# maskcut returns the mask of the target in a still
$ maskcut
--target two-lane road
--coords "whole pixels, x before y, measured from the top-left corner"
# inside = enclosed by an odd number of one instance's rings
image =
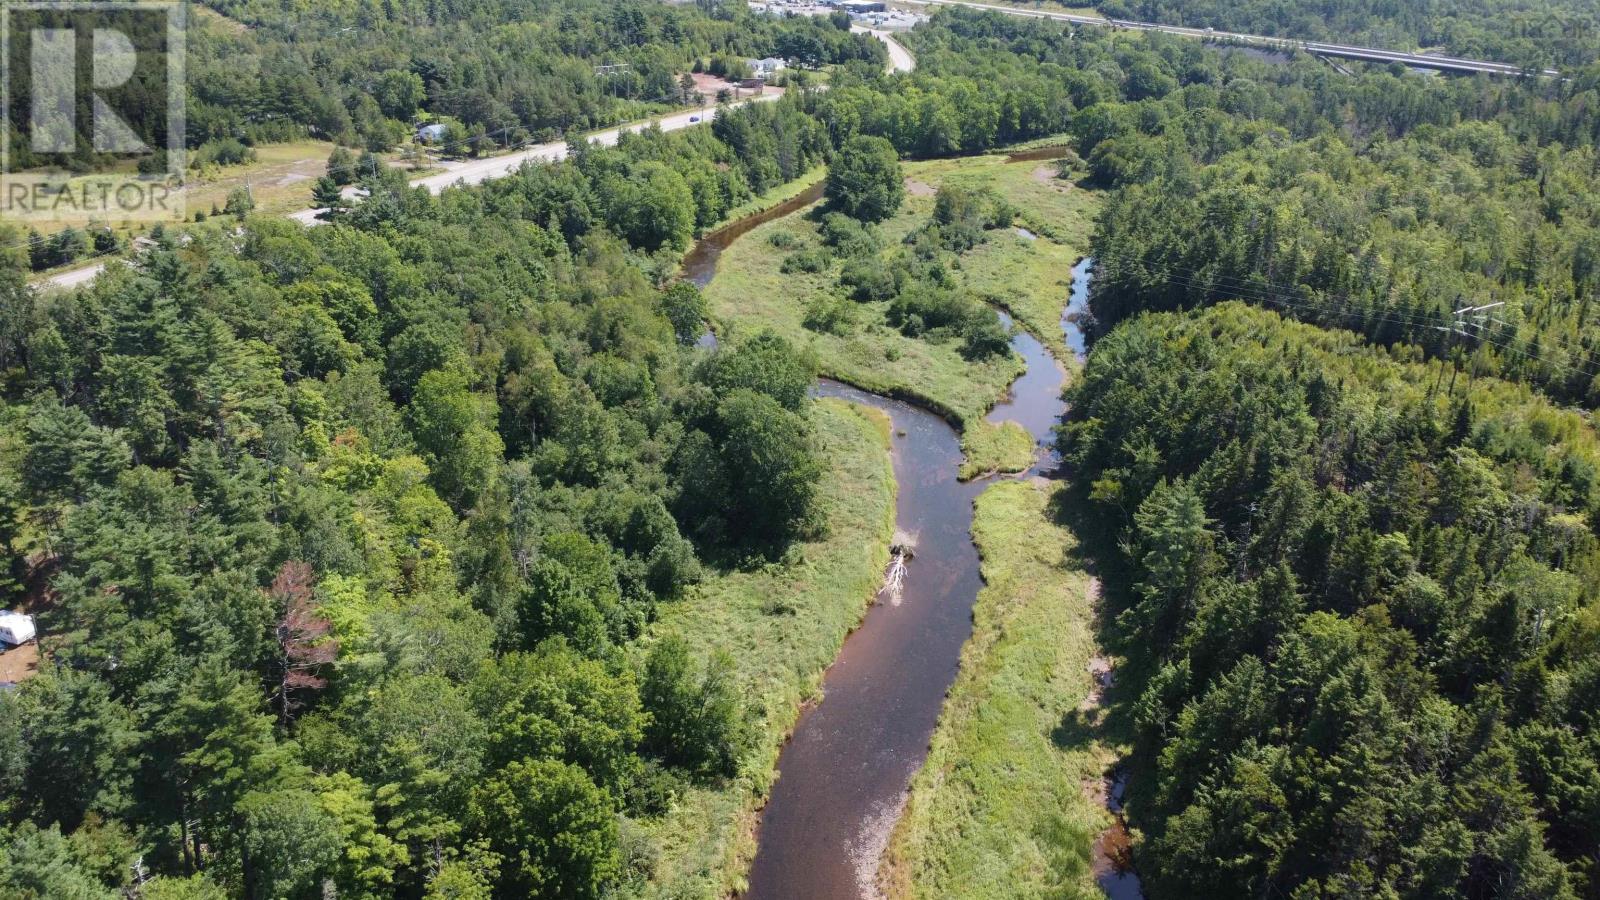
[[[535,145],[510,154],[485,159],[452,164],[445,171],[411,180],[412,186],[425,188],[435,195],[457,183],[474,185],[513,174],[525,164],[554,162],[567,158],[568,147],[565,141]],[[715,107],[699,111],[687,111],[601,131],[588,136],[589,142],[609,146],[616,145],[622,133],[658,126],[664,131],[680,130],[711,121],[716,115]],[[84,286],[96,279],[106,268],[106,261],[51,275],[34,283],[41,289],[68,290]],[[893,71],[909,72],[916,66],[912,55],[887,32],[856,28],[863,33],[869,33],[885,44],[890,56],[889,68]],[[317,216],[322,209],[306,209],[291,214],[287,217],[308,226],[321,224]],[[728,104],[734,106],[776,100],[781,94],[771,92]]]
[[[542,164],[564,160],[570,151],[566,141],[558,141],[530,146],[514,153],[450,165],[442,172],[413,179],[410,185],[423,188],[436,195],[446,188],[459,184],[474,185],[512,175],[527,163]],[[615,146],[623,133],[641,131],[657,125],[663,131],[677,131],[715,119],[716,107],[699,111],[690,111],[630,124],[590,134],[587,139],[591,143],[606,146]],[[307,209],[288,215],[292,219],[307,225],[319,224],[317,217],[322,209]],[[752,103],[776,100],[781,94],[772,92],[729,104],[734,107]]]
[[[916,67],[915,59],[905,47],[895,40],[890,32],[865,28],[857,26],[851,30],[870,34],[885,44],[889,57],[889,70],[895,72],[910,72]]]

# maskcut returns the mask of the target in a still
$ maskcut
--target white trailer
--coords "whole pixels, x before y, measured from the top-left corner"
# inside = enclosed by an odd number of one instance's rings
[[[18,646],[34,639],[36,635],[36,630],[33,617],[25,614],[13,612],[0,613],[0,641],[9,646]]]

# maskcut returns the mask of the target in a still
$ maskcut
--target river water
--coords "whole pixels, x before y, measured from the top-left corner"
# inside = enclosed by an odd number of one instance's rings
[[[892,461],[897,484],[896,541],[912,551],[900,591],[881,594],[824,676],[823,700],[803,712],[778,761],[779,773],[760,819],[757,851],[744,897],[760,900],[874,898],[876,871],[912,778],[922,764],[947,691],[957,673],[960,651],[972,632],[971,611],[982,582],[977,551],[971,540],[972,503],[988,481],[960,482],[956,476],[962,459],[959,434],[942,418],[918,406],[822,378],[812,394],[840,398],[885,411],[892,418]],[[1041,448],[1035,472],[1054,468],[1053,429],[1066,409],[1060,397],[1066,371],[1038,340],[1018,328],[1011,345],[1028,367],[987,417],[991,422],[1016,421],[1032,434]],[[686,257],[682,277],[704,288],[712,280],[722,251],[757,225],[800,210],[821,198],[820,184],[790,200],[707,235]],[[1069,346],[1081,355],[1083,346],[1073,313],[1086,307],[1089,263],[1075,267],[1071,302],[1063,319]],[[1108,874],[1122,879],[1120,866],[1106,865]],[[701,344],[714,347],[716,338],[708,333]]]
[[[899,597],[880,596],[859,629],[850,636],[825,677],[823,702],[805,712],[779,758],[780,773],[761,817],[758,852],[751,870],[747,898],[869,898],[881,855],[900,812],[903,794],[922,762],[947,689],[956,673],[960,650],[971,633],[971,607],[981,584],[978,555],[970,537],[972,502],[985,485],[956,480],[962,457],[958,434],[939,416],[907,403],[874,395],[831,381],[821,381],[815,392],[887,411],[893,423],[892,458],[898,485],[896,523],[900,541],[910,544],[913,552]]]
[[[820,200],[825,190],[825,181],[819,181],[799,194],[763,211],[732,222],[704,236],[696,242],[684,259],[680,272],[682,278],[702,288],[708,285],[715,274],[717,263],[723,251],[739,238],[760,225],[800,210]]]

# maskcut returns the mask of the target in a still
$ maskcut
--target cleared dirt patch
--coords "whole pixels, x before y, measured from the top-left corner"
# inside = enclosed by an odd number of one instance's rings
[[[30,642],[7,650],[0,654],[0,682],[20,682],[28,679],[37,674],[40,658],[37,641]]]
[[[905,189],[910,196],[917,197],[928,197],[935,196],[937,190],[932,186],[925,182],[912,178],[905,178]]]

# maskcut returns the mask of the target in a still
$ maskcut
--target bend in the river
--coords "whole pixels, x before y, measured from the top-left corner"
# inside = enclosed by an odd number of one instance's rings
[[[876,872],[912,778],[922,764],[947,691],[957,673],[961,649],[972,633],[971,611],[982,583],[979,556],[971,538],[973,502],[988,480],[963,483],[956,478],[962,459],[959,435],[941,416],[908,402],[877,395],[825,378],[813,391],[816,396],[838,397],[886,411],[893,423],[892,456],[897,483],[896,542],[910,546],[912,554],[899,590],[880,594],[858,630],[851,634],[824,678],[823,701],[803,713],[777,764],[780,771],[760,820],[758,849],[749,877],[750,899],[874,897]],[[1053,428],[1065,411],[1061,395],[1066,370],[1035,337],[1018,328],[1011,343],[1028,367],[988,417],[990,421],[1017,421],[1041,444],[1039,469],[1053,467]],[[682,276],[702,287],[711,282],[721,252],[756,226],[807,207],[820,198],[820,185],[773,208],[726,226],[700,241],[686,259]],[[1082,341],[1071,322],[1087,297],[1088,260],[1075,267],[1072,300],[1063,319],[1069,345],[1081,352]]]

